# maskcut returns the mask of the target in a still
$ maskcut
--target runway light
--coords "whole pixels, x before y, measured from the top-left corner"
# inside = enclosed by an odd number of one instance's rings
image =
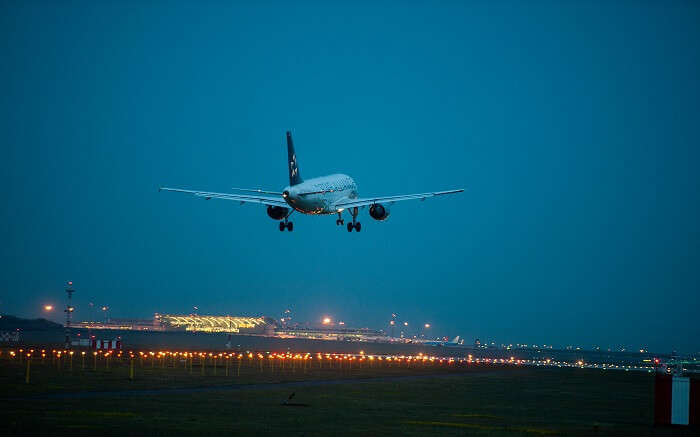
[[[45,305],[44,308],[45,311],[52,311],[53,309],[53,305]]]

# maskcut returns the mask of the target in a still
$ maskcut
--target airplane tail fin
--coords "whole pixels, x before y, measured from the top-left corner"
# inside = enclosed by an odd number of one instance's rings
[[[458,344],[460,339],[460,336],[459,335],[457,336],[449,342],[452,344]]]
[[[291,132],[287,130],[286,134],[288,154],[288,161],[289,171],[290,187],[304,182],[300,175]]]

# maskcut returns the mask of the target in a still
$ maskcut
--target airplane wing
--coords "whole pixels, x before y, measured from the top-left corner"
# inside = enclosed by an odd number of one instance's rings
[[[443,195],[463,192],[463,189],[457,189],[453,190],[434,192],[392,196],[366,198],[348,199],[344,199],[335,204],[335,208],[347,208],[368,206],[377,203],[385,203],[392,204],[395,202],[409,200],[424,200],[427,198]]]
[[[242,203],[255,203],[273,206],[277,206],[288,207],[287,203],[281,198],[243,194],[221,193],[172,188],[162,187],[158,191],[167,191],[187,193],[195,195],[197,197],[202,197],[208,200],[214,198],[241,202]]]

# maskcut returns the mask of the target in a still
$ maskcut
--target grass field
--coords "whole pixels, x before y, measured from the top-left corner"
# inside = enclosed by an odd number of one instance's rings
[[[213,356],[202,360],[146,356],[135,360],[86,356],[84,369],[80,355],[74,355],[71,371],[69,359],[33,358],[30,369],[30,383],[26,383],[26,361],[0,355],[0,418],[9,435],[34,433],[84,435],[98,433],[109,435],[238,434],[273,434],[310,435],[363,434],[516,436],[521,435],[628,435],[633,436],[694,435],[692,431],[652,427],[653,375],[646,373],[564,368],[441,364],[433,362],[393,363],[352,362],[348,360],[286,360],[245,358],[217,361],[215,370]],[[130,380],[130,367],[133,362],[134,378]],[[291,405],[283,405],[292,393]]]

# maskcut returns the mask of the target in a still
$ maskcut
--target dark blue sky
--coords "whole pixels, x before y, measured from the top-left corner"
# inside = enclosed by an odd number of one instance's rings
[[[432,322],[434,333],[508,342],[643,346],[662,351],[700,349],[698,145],[700,6],[697,2],[409,2],[327,4],[164,2],[60,2],[6,1],[0,5],[2,187],[1,312],[36,317],[45,302],[61,303],[64,281],[76,281],[77,318],[88,318],[87,302],[111,305],[113,317],[150,317],[153,312],[189,312],[194,304],[207,313],[278,315],[289,304],[298,319],[316,321],[324,313],[357,326],[383,327],[393,311],[413,325]],[[453,197],[396,204],[387,223],[373,222],[364,211],[359,235],[335,226],[334,217],[294,217],[295,231],[282,233],[261,207],[157,192],[159,185],[226,191],[236,185],[280,190],[287,182],[284,131],[294,132],[301,173],[305,178],[340,171],[354,176],[362,195],[387,195],[464,187],[468,191]]]

